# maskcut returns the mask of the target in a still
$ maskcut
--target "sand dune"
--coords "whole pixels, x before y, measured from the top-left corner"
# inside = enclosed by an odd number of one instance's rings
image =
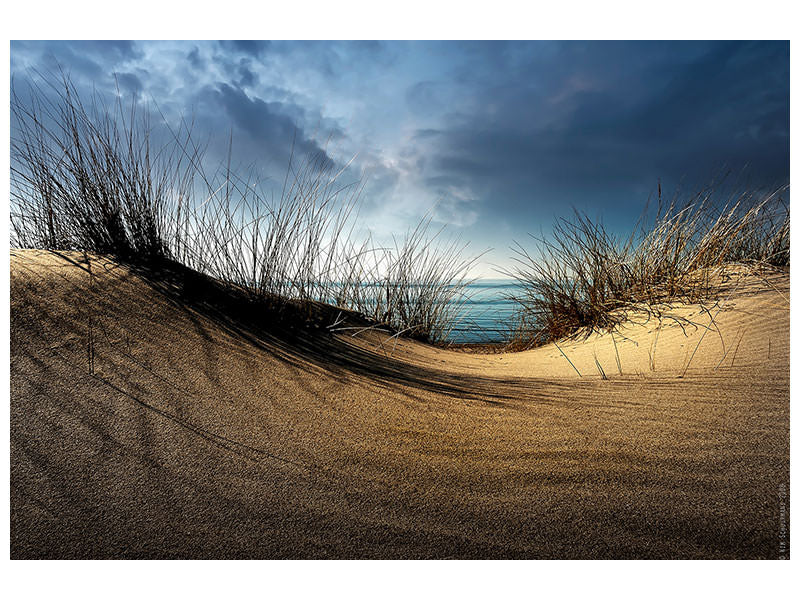
[[[786,274],[745,275],[733,269],[722,301],[713,307],[673,306],[661,319],[638,317],[613,337],[605,334],[512,354],[472,354],[436,348],[374,332],[355,337],[327,330],[338,314],[320,309],[299,332],[218,293],[205,280],[180,272],[153,274],[135,272],[103,257],[15,250],[11,252],[11,557],[20,558],[779,558],[782,511],[789,508],[780,491],[789,479],[789,288]]]

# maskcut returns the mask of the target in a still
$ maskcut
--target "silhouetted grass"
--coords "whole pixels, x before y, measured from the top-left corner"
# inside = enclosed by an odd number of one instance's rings
[[[157,148],[151,148],[149,119],[146,112],[140,112],[135,102],[125,109],[119,101],[109,108],[97,94],[85,104],[67,77],[63,74],[61,81],[50,81],[44,88],[30,84],[27,103],[12,89],[11,112],[15,133],[11,141],[11,220],[12,244],[18,246],[110,253],[123,259],[144,262],[157,260],[165,256],[175,220],[175,201],[180,202],[189,192],[193,171],[191,160],[179,148],[190,132],[181,130],[173,143]]]
[[[339,182],[348,165],[337,165],[323,152],[297,159],[292,151],[283,187],[277,199],[259,186],[252,173],[237,173],[228,162],[210,173],[204,168],[204,152],[192,137],[192,126],[182,121],[161,144],[154,141],[148,110],[140,110],[135,101],[125,107],[119,98],[111,108],[96,94],[85,105],[66,75],[51,80],[40,86],[30,84],[23,98],[12,85],[11,198],[12,246],[64,250],[78,250],[112,255],[128,263],[146,265],[170,260],[212,277],[232,289],[244,292],[255,302],[274,310],[291,301],[294,315],[299,301],[310,311],[317,300],[362,313],[377,326],[428,341],[442,342],[457,320],[458,306],[466,297],[466,272],[476,258],[462,258],[463,246],[439,242],[440,232],[431,233],[429,217],[387,249],[354,235],[361,184]]]

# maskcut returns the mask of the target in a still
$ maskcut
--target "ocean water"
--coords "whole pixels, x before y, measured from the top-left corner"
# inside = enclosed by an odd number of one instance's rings
[[[447,341],[455,343],[499,343],[507,341],[510,333],[513,315],[517,305],[507,297],[519,292],[520,288],[513,280],[503,279],[481,279],[476,281],[467,288],[466,293],[470,298],[460,307],[458,315],[458,322],[448,337]]]
[[[502,343],[509,340],[512,329],[514,315],[518,306],[509,296],[520,295],[521,287],[515,281],[507,279],[480,279],[469,285],[464,292],[465,300],[457,307],[455,323],[444,341],[445,343],[468,344],[493,343]],[[335,298],[322,296],[317,299],[327,303],[336,304]],[[371,301],[367,293],[367,302]]]

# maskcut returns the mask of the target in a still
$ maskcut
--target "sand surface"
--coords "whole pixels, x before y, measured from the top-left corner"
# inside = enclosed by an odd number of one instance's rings
[[[375,332],[356,337],[327,330],[337,315],[324,314],[300,333],[270,322],[272,317],[223,300],[198,278],[137,273],[104,257],[11,250],[11,558],[779,558],[782,526],[788,526],[789,442],[789,280],[787,274],[746,275],[732,268],[728,289],[718,305],[667,307],[661,319],[639,317],[612,338],[608,333],[519,353],[480,355],[435,348]]]

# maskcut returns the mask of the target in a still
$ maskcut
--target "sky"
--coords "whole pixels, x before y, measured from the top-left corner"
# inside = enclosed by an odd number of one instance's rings
[[[427,214],[451,236],[469,243],[469,252],[488,250],[473,274],[497,278],[496,267],[509,268],[514,240],[535,250],[530,234],[545,235],[556,219],[578,209],[623,233],[633,225],[660,182],[665,194],[689,194],[724,177],[738,185],[767,190],[789,182],[789,42],[569,42],[179,41],[23,41],[11,43],[12,89],[62,67],[81,93],[99,92],[112,98],[118,89],[173,125],[183,117],[194,119],[196,135],[208,140],[208,161],[225,161],[231,138],[234,165],[254,168],[270,182],[281,183],[292,147],[296,155],[320,152],[338,166],[350,165],[342,177],[364,182],[359,219],[378,241],[402,235]]]

